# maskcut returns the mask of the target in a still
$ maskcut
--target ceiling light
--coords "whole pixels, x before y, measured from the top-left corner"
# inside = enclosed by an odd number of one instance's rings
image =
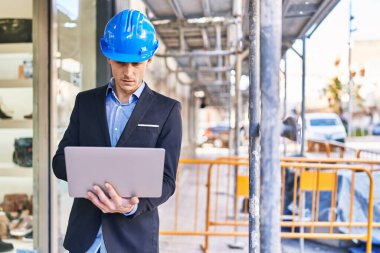
[[[72,22],[66,22],[62,25],[66,28],[73,28],[77,27],[77,24]]]
[[[205,92],[202,90],[198,90],[200,91],[195,91],[194,94],[195,97],[201,98],[205,96]]]

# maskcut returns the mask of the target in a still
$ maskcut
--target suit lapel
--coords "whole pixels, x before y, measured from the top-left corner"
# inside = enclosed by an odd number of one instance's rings
[[[95,94],[96,98],[96,103],[98,114],[99,125],[106,144],[106,146],[110,147],[111,146],[107,120],[106,111],[106,93],[107,85],[98,90],[97,94]]]
[[[131,116],[126,125],[121,136],[120,137],[116,146],[118,147],[125,146],[125,145],[132,133],[135,129],[151,105],[155,98],[155,97],[151,89],[145,83],[145,87],[131,115]]]

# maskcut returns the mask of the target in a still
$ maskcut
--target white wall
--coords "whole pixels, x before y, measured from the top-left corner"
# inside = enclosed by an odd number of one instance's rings
[[[24,88],[0,88],[0,108],[15,119],[24,119],[23,116],[32,113],[33,107],[33,91],[31,86]],[[32,54],[31,50],[32,46],[25,47],[14,44],[0,44],[1,48],[0,59],[0,80],[2,84],[6,84],[6,80],[15,80],[19,79],[19,65],[22,65],[24,60],[32,60]],[[24,137],[32,137],[33,132],[31,128],[0,128],[0,170],[13,166],[12,159],[15,138]],[[0,18],[32,18],[32,10],[33,0],[0,0]],[[24,193],[32,194],[33,190],[33,177],[6,177],[0,173],[0,204],[5,193]],[[25,51],[20,52],[19,48],[25,48]],[[25,170],[31,170],[31,168],[25,168]]]
[[[32,18],[33,14],[33,0],[1,0],[0,3],[0,18]]]

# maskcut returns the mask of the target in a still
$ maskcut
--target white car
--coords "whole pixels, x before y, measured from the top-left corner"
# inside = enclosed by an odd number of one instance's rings
[[[345,138],[347,137],[346,131],[342,122],[338,115],[334,113],[306,113],[305,116],[305,140],[330,140],[342,142],[345,142]]]

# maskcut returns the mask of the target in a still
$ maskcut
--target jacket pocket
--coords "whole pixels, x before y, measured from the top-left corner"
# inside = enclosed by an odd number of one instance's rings
[[[138,147],[155,147],[160,131],[160,129],[159,128],[145,127],[137,127],[134,131],[130,137],[129,144],[130,142],[131,146]]]

